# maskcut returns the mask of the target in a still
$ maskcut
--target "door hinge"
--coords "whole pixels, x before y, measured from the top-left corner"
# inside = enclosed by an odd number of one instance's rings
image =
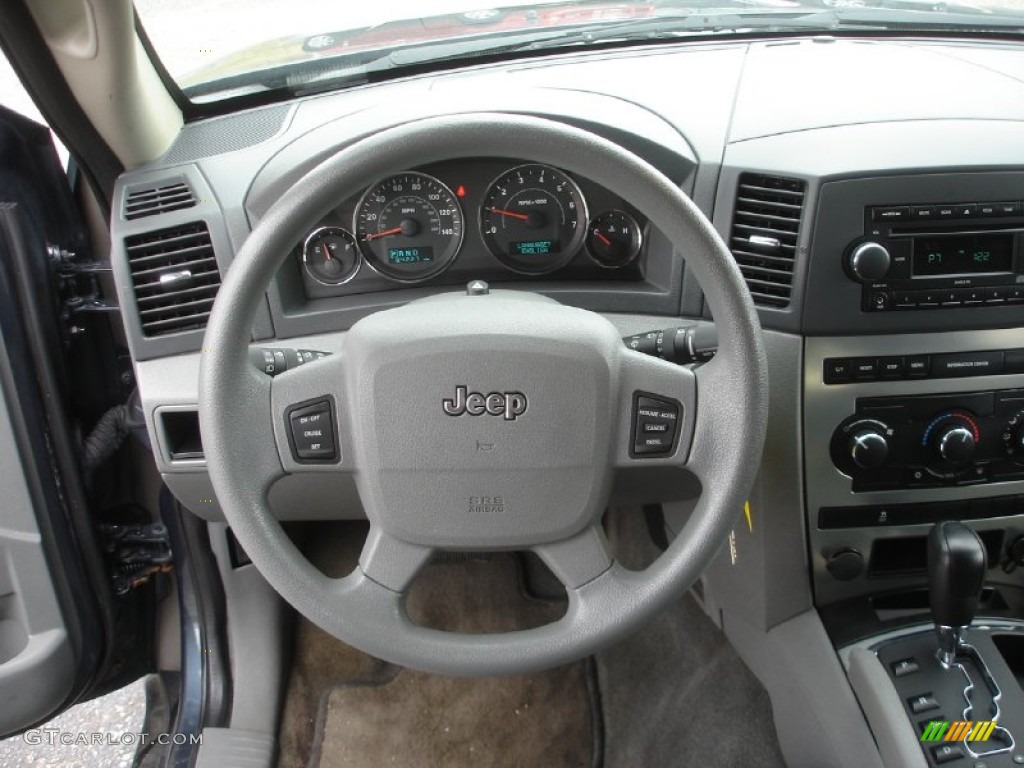
[[[116,594],[123,595],[146,583],[157,573],[166,573],[173,570],[173,560],[167,528],[163,523],[144,524],[102,524],[101,529],[105,548],[111,568],[112,585]]]
[[[69,333],[72,337],[85,332],[85,328],[79,318],[84,315],[119,312],[119,307],[105,300],[98,278],[112,274],[112,269],[109,263],[79,259],[77,253],[50,245],[47,250],[58,285],[58,290],[63,302],[62,316]]]

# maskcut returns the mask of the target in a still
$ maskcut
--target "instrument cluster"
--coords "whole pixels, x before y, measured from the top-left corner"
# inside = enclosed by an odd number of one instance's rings
[[[457,283],[467,275],[510,280],[561,272],[573,279],[640,279],[639,263],[647,222],[627,203],[601,187],[548,165],[489,160],[447,162],[382,178],[356,198],[342,202],[304,240],[298,258],[308,295],[325,296],[366,290],[432,281]]]

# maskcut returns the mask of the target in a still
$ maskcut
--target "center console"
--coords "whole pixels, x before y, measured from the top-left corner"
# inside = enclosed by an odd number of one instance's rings
[[[1024,209],[1021,202],[1024,173],[940,174],[831,181],[821,184],[804,300],[803,447],[808,540],[815,603],[888,763],[904,765],[1024,765],[1024,686],[1024,456]],[[962,566],[935,566],[935,533],[953,520],[977,555],[977,586],[966,585]],[[955,642],[932,626],[944,615],[936,606],[936,574],[946,574],[954,591],[974,593],[975,604]],[[970,721],[992,724],[975,730],[955,724]]]

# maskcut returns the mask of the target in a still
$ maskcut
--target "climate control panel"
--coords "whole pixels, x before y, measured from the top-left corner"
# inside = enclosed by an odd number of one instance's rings
[[[832,435],[830,451],[833,464],[851,478],[853,492],[979,484],[1024,478],[1024,389],[894,397],[858,398],[854,413],[840,423]]]

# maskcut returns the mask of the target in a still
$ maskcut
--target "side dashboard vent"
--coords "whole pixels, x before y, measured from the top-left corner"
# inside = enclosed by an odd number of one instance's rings
[[[790,304],[796,251],[806,187],[806,183],[800,180],[745,173],[740,177],[730,241],[730,249],[746,281],[755,305],[767,307],[784,308]]]
[[[124,242],[143,334],[152,337],[205,327],[220,283],[220,276],[210,235],[206,223],[196,222],[176,227],[158,230],[125,238]]]
[[[124,206],[124,218],[129,221],[146,217],[189,208],[196,206],[196,199],[189,185],[184,181],[176,181],[159,186],[148,186],[131,189],[126,194]]]

